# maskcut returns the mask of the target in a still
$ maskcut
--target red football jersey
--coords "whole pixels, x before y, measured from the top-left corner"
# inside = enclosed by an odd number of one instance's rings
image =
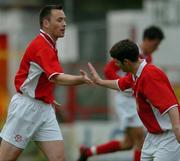
[[[172,129],[171,123],[168,115],[167,114],[168,110],[176,106],[180,106],[169,81],[166,75],[160,69],[155,66],[151,64],[147,64],[147,62],[143,61],[139,67],[135,77],[134,76],[130,74],[118,80],[118,84],[120,89],[123,90],[130,87],[131,86],[134,92],[134,95],[136,99],[137,105],[137,110],[140,117],[143,123],[147,129],[150,133],[162,133],[162,132],[167,130]]]
[[[40,34],[29,44],[21,61],[19,69],[15,77],[15,85],[17,92],[19,92],[31,97],[34,98],[41,100],[47,103],[52,103],[54,99],[54,94],[53,96],[54,88],[55,84],[49,81],[52,76],[61,73],[63,73],[63,69],[60,64],[58,59],[57,52],[56,47],[55,49],[55,44],[49,35],[44,32],[41,30]]]

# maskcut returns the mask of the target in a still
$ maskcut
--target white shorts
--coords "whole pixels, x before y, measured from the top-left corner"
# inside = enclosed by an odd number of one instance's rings
[[[177,141],[173,132],[172,131],[168,131],[161,134],[152,134],[148,133],[145,139],[141,154],[141,161],[180,161],[180,145]]]
[[[31,139],[35,141],[46,141],[63,140],[63,139],[58,123],[56,119],[55,112],[51,105],[50,104],[46,104],[41,101],[19,94],[15,94],[12,99],[9,106],[7,119],[5,124],[1,132],[1,135],[2,139],[10,143],[19,148],[23,149],[25,148],[27,144]]]
[[[139,127],[143,126],[143,125],[138,115],[137,111],[135,98],[131,96],[126,96],[122,93],[121,92],[117,92],[115,96],[115,109],[119,120],[120,130],[124,130],[128,127]]]

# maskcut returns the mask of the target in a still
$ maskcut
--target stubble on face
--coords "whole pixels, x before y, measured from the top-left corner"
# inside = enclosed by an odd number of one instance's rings
[[[63,37],[64,37],[66,25],[65,17],[66,18],[64,13],[63,10],[57,10],[55,9],[51,11],[50,20],[49,19],[50,27],[50,31],[53,38],[57,40],[58,38]]]

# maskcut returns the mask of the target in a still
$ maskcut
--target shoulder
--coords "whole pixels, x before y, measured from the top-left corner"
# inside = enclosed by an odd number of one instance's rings
[[[156,73],[160,72],[161,73],[165,73],[161,70],[163,69],[161,69],[157,66],[153,64],[148,64],[145,66],[145,70],[150,72],[151,73],[155,72]]]
[[[31,41],[30,45],[33,46],[37,46],[41,47],[41,48],[45,46],[46,44],[45,40],[41,37],[43,36],[38,35]]]
[[[144,69],[143,76],[144,78],[149,79],[154,79],[159,80],[165,77],[166,77],[165,73],[158,67],[152,64],[147,64]]]
[[[45,40],[41,35],[37,35],[30,43],[28,47],[28,49],[35,51],[37,53],[38,52],[42,53],[40,52],[46,52],[44,51],[49,52],[51,52],[49,53],[53,52],[53,49],[52,48]]]

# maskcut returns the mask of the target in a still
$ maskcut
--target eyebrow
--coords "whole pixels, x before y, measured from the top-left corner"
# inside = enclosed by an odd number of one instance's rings
[[[65,20],[67,18],[65,17],[57,17],[57,20]]]

